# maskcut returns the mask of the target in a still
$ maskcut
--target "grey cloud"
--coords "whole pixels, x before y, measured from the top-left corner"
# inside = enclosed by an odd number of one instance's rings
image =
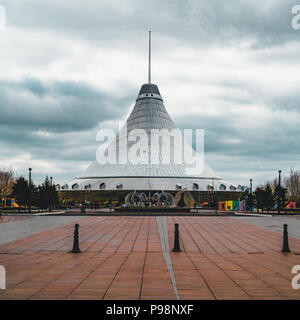
[[[225,112],[217,116],[208,116],[203,113],[195,114],[190,114],[185,117],[175,118],[175,122],[179,128],[190,128],[195,129],[200,128],[205,130],[205,152],[209,153],[213,153],[230,157],[243,157],[254,160],[278,160],[299,158],[300,142],[298,138],[299,134],[299,128],[284,121],[284,115],[270,119],[257,119],[252,128],[244,128],[242,123],[240,124],[241,115],[232,113]],[[247,117],[251,121],[251,113]],[[262,122],[264,124],[262,129],[261,126]],[[239,108],[243,108],[242,103]]]
[[[284,95],[277,97],[269,97],[266,99],[270,105],[274,110],[283,110],[283,109],[300,113],[300,95],[299,91],[289,95]]]
[[[29,0],[22,4],[17,0],[6,1],[8,20],[11,24],[22,27],[49,29],[72,34],[72,38],[77,36],[95,41],[113,41],[120,40],[140,43],[145,30],[151,28],[158,34],[168,37],[175,38],[183,42],[191,42],[195,45],[206,45],[210,43],[237,43],[243,39],[254,39],[254,47],[271,46],[281,44],[287,41],[298,40],[298,33],[291,28],[291,9],[293,5],[297,4],[297,0],[285,0],[273,2],[268,7],[260,1],[201,1],[195,0],[185,1],[173,0],[161,1],[157,0],[147,1],[138,1],[133,4],[126,1],[114,2],[114,5],[92,0],[86,2],[78,1],[64,1],[54,0],[43,1]]]
[[[39,134],[39,132],[31,131],[25,131],[22,129],[14,128],[10,126],[0,126],[0,138],[1,154],[7,154],[21,150],[25,152],[30,152],[33,157],[38,158],[50,159],[71,160],[75,159],[80,161],[95,160],[95,152],[97,145],[95,140],[96,132],[90,131],[84,133],[80,132],[60,133],[47,133]]]
[[[133,97],[117,98],[99,91],[85,84],[68,81],[66,82],[43,83],[37,79],[25,79],[24,81],[16,82],[0,82],[0,113],[1,111],[0,125],[5,125],[9,124],[10,126],[38,130],[38,129],[58,132],[77,131],[88,130],[96,126],[101,122],[112,119],[118,119],[124,115]]]

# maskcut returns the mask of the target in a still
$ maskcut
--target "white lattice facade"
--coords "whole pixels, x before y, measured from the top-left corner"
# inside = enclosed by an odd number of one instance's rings
[[[234,186],[224,180],[219,176],[205,163],[201,174],[193,175],[187,175],[186,164],[176,164],[173,158],[173,154],[179,146],[174,143],[171,147],[171,155],[163,152],[164,148],[156,149],[151,149],[150,142],[151,142],[150,135],[152,129],[166,129],[170,131],[177,128],[165,108],[163,101],[157,86],[154,84],[144,84],[141,89],[137,98],[136,103],[131,113],[126,122],[126,126],[121,130],[116,139],[112,144],[119,146],[123,139],[127,139],[130,132],[135,129],[144,129],[149,135],[148,146],[144,147],[158,155],[160,162],[157,164],[153,164],[148,153],[145,153],[145,158],[142,164],[101,164],[95,161],[79,176],[66,184],[61,188],[64,190],[153,190],[173,190],[186,189],[192,191],[198,190],[203,191],[211,190],[213,188],[217,191],[242,191],[244,186]],[[117,160],[122,155],[117,147]],[[128,143],[128,151],[132,144]],[[164,161],[168,157],[171,161]]]

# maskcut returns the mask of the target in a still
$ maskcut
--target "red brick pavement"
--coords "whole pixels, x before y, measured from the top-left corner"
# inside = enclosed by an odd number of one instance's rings
[[[216,299],[300,299],[300,291],[294,290],[291,286],[291,268],[295,265],[300,263],[300,256],[293,254],[300,249],[300,240],[290,239],[290,246],[294,252],[287,254],[280,253],[282,246],[282,235],[240,222],[236,219],[204,217],[200,218],[171,217],[168,219],[169,225],[169,233],[170,245],[172,249],[172,232],[174,223],[179,223],[180,227],[182,253],[172,253],[172,258],[180,299],[197,299],[201,298],[210,299],[211,295]],[[194,285],[194,290],[189,289]],[[192,270],[191,274],[186,270]],[[210,294],[206,293],[209,288]]]
[[[0,263],[7,268],[7,290],[0,291],[0,299],[176,299],[174,289],[162,254],[155,217],[136,217],[88,217],[80,220],[79,234],[81,254],[70,254],[73,238],[74,222],[57,228],[41,232],[0,246]],[[171,253],[178,292],[180,299],[300,299],[300,292],[291,288],[291,268],[296,264],[300,264],[300,256],[294,253],[300,251],[300,240],[290,239],[290,246],[294,252],[285,255],[280,252],[282,245],[282,235],[227,217],[168,217],[170,249],[173,249],[174,233],[174,223],[179,223],[182,253]]]

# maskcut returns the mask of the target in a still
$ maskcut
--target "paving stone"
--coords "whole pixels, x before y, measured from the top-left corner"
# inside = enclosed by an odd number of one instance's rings
[[[166,266],[155,216],[111,217],[87,217],[77,220],[80,224],[79,233],[81,254],[71,254],[75,219],[65,220],[58,225],[47,222],[48,229],[40,231],[41,219],[49,217],[30,218],[32,229],[30,234],[0,245],[0,264],[5,266],[7,278],[7,290],[0,290],[0,299],[30,299],[34,300],[61,299],[97,300],[102,299],[137,299],[176,300],[175,288],[169,273],[170,265]],[[179,223],[181,253],[170,252],[171,265],[176,283],[179,299],[205,300],[209,299],[300,299],[300,290],[294,290],[291,286],[292,277],[291,270],[295,264],[300,264],[299,256],[293,254],[300,251],[300,239],[290,239],[291,254],[281,254],[282,235],[265,227],[265,220],[260,227],[243,219],[227,217],[176,217],[168,216],[167,221],[167,232],[169,247],[173,249],[174,237],[174,224]],[[13,225],[28,223],[29,219],[4,223],[11,229]]]

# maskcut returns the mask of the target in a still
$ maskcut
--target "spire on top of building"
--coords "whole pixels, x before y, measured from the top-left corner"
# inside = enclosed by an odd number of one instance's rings
[[[151,84],[151,31],[149,31],[149,56],[148,71],[148,84]]]
[[[144,99],[154,98],[163,101],[158,88],[156,84],[151,83],[151,31],[149,31],[149,36],[148,65],[148,82],[142,85],[142,86],[138,95],[137,100]]]

